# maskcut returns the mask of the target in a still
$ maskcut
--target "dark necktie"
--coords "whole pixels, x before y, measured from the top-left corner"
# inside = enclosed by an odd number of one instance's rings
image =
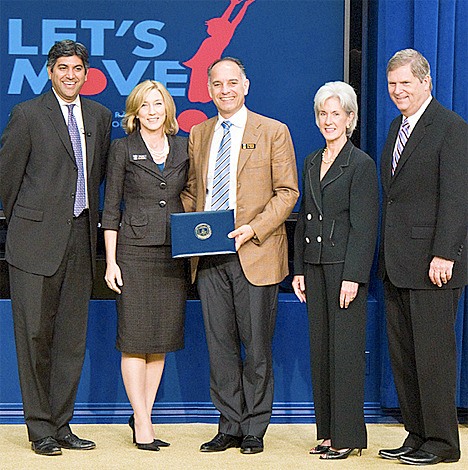
[[[230,176],[230,161],[231,139],[230,128],[232,124],[230,121],[223,121],[222,126],[224,131],[216,159],[213,182],[211,210],[225,210],[229,209],[229,198]]]
[[[74,208],[74,215],[75,217],[79,216],[86,206],[85,185],[83,158],[81,143],[80,134],[76,120],[73,111],[75,104],[67,105],[68,109],[68,129],[73,149],[78,172]]]

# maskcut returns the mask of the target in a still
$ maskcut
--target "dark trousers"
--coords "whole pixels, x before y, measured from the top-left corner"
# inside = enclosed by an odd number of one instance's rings
[[[262,286],[255,286],[248,282],[243,272],[237,254],[231,255],[208,256],[201,260],[198,275],[198,288],[202,306],[210,360],[210,392],[213,403],[220,413],[219,431],[228,434],[238,436],[252,435],[262,437],[265,433],[271,417],[273,398],[273,377],[271,344],[275,325],[277,307],[278,285]],[[241,350],[241,343],[246,351],[243,357]]]
[[[68,422],[72,419],[77,389],[84,359],[87,327],[88,305],[92,287],[92,276],[89,229],[89,218],[87,214],[73,220],[71,234],[64,258],[57,272],[49,277],[26,272],[9,265],[11,296],[19,374],[25,419],[28,430],[29,440],[33,441],[49,436],[61,438],[69,432]]]
[[[409,434],[404,444],[415,448],[419,448],[445,458],[459,458],[460,454],[456,402],[456,344],[454,327],[459,297],[461,293],[461,289],[419,290],[404,289],[394,286],[388,279],[384,282],[387,314],[387,326],[390,356],[404,425]]]
[[[310,332],[311,364],[314,402],[317,430],[317,439],[331,439],[334,448],[367,448],[367,436],[364,418],[365,347],[366,329],[367,285],[360,285],[356,296],[347,309],[340,308],[339,299],[342,280],[343,264],[314,265],[305,264],[305,280]]]

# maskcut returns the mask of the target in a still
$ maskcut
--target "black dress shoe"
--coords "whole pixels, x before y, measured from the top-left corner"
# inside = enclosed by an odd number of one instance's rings
[[[205,452],[216,452],[223,451],[229,448],[234,447],[238,448],[241,442],[241,438],[239,437],[223,433],[218,433],[212,440],[201,445],[200,451]]]
[[[384,458],[387,459],[392,460],[396,460],[400,457],[413,452],[417,449],[415,449],[409,446],[401,446],[401,447],[393,449],[383,449],[379,450],[379,455]]]
[[[244,437],[242,442],[240,452],[244,454],[254,454],[262,452],[264,451],[263,439],[252,435],[248,435]]]
[[[458,458],[445,458],[420,449],[406,455],[402,455],[399,459],[402,463],[414,465],[427,465],[436,464],[442,462],[455,462],[459,460]]]
[[[36,454],[50,456],[61,455],[62,453],[60,446],[56,440],[53,437],[50,436],[31,442],[31,448]]]
[[[57,438],[56,440],[61,447],[66,449],[77,450],[86,450],[95,449],[96,445],[93,441],[80,438],[71,432],[67,434],[67,435],[60,439]]]

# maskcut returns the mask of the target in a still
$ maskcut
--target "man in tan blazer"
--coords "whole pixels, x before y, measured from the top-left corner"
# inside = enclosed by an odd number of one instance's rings
[[[210,361],[210,388],[212,401],[220,413],[219,432],[212,440],[202,445],[200,451],[214,452],[240,446],[243,454],[263,452],[263,438],[271,417],[273,397],[273,379],[271,345],[274,329],[277,306],[278,284],[288,274],[287,253],[287,238],[284,222],[292,210],[298,197],[297,175],[294,149],[287,126],[279,122],[251,112],[243,105],[250,86],[242,63],[237,59],[227,57],[214,62],[208,70],[208,87],[210,95],[218,110],[218,115],[192,128],[189,141],[190,166],[187,187],[182,196],[186,211],[214,210],[216,202],[216,161],[220,146],[226,145],[226,132],[230,168],[229,180],[226,184],[226,208],[235,210],[235,230],[228,235],[235,240],[237,254],[205,256],[192,261],[192,280],[196,278],[203,311]],[[241,344],[246,352],[241,357]]]

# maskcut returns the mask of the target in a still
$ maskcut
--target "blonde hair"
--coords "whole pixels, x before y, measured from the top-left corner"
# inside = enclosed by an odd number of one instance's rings
[[[126,108],[125,115],[122,122],[122,126],[127,134],[133,133],[139,127],[137,115],[149,92],[153,90],[158,90],[161,94],[165,105],[166,117],[164,124],[164,130],[165,134],[173,135],[177,134],[179,127],[176,117],[176,107],[173,98],[164,86],[160,82],[153,80],[145,80],[137,85],[128,96],[126,102]]]

